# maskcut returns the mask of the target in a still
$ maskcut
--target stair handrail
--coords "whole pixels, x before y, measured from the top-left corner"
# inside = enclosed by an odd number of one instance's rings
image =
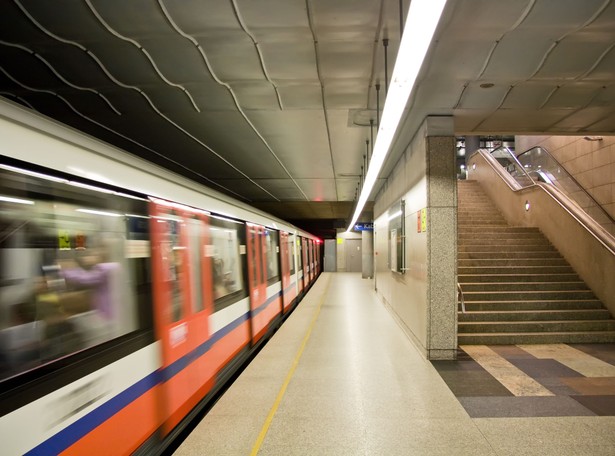
[[[535,187],[539,187],[548,194],[586,230],[604,246],[611,254],[615,255],[615,237],[612,235],[593,219],[566,195],[553,186],[541,182],[535,183],[529,186],[523,187],[518,182],[510,173],[505,171],[502,166],[491,154],[492,151],[485,149],[479,149],[470,156],[477,154],[482,155],[485,160],[513,191],[518,191]]]
[[[565,175],[566,178],[570,179],[573,184],[590,200],[592,201],[610,223],[615,224],[615,220],[595,199],[565,168],[548,150],[540,146],[535,146],[519,154],[515,157],[518,163],[525,169],[519,158],[527,154],[531,154],[535,149],[545,154],[549,159],[553,161],[555,165],[561,169]],[[537,174],[544,179],[549,177],[542,175],[536,171]],[[531,177],[529,173],[526,174]],[[555,184],[552,185],[557,188]]]
[[[464,296],[463,291],[459,282],[457,284],[458,294],[458,298],[460,301],[461,305],[462,313],[466,313],[465,303],[464,300]]]

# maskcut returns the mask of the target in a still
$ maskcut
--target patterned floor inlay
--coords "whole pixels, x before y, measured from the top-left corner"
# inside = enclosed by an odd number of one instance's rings
[[[432,361],[436,369],[471,417],[478,418],[515,417],[615,416],[615,344],[555,344],[551,345],[486,346],[462,346],[457,361]]]

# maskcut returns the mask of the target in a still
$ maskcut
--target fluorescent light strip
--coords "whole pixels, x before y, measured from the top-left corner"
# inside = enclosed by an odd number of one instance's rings
[[[101,193],[110,194],[115,193],[111,190],[110,190],[91,185],[79,182],[73,181],[69,181],[68,183],[73,186],[90,190],[96,191]]]
[[[95,210],[87,209],[79,208],[81,209],[76,209],[77,212],[85,213],[89,214],[106,216],[115,217],[122,217],[124,214],[110,212]]]
[[[52,176],[45,174],[32,171],[26,170],[8,165],[1,164],[0,168],[27,175],[40,178],[51,181],[56,182],[66,183],[69,182],[65,179]]]
[[[21,204],[32,205],[35,203],[33,201],[16,198],[4,196],[0,196],[0,201],[5,202]]]
[[[351,231],[362,211],[372,190],[387,155],[405,107],[412,91],[447,0],[412,0],[408,14],[399,50],[383,110],[383,114],[363,187],[352,219],[346,231]]]

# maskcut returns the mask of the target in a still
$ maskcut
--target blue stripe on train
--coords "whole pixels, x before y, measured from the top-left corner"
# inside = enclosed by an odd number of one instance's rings
[[[155,371],[112,398],[97,408],[26,453],[27,456],[58,454],[65,450],[124,408],[160,383],[168,381],[201,356],[208,352],[213,345],[249,319],[249,311],[215,333],[205,342],[197,347],[192,351],[165,368]],[[252,311],[253,315],[259,313],[278,297],[282,294],[278,292],[267,300],[264,304]]]

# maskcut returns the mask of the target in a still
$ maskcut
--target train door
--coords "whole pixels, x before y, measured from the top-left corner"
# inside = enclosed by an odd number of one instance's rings
[[[261,226],[251,224],[247,224],[248,273],[250,294],[251,331],[253,343],[258,341],[263,334],[266,324],[262,310],[267,301],[267,286],[266,267],[264,253],[265,248],[264,241],[265,228]]]
[[[208,302],[205,283],[210,275],[208,271],[209,266],[203,253],[207,234],[207,221],[203,214],[190,213],[180,208],[161,202],[151,203],[153,207],[152,230],[152,247],[153,259],[155,326],[158,338],[162,344],[162,372],[163,380],[162,389],[163,399],[162,410],[163,432],[168,433],[198,401],[204,390],[211,387],[211,382],[200,381],[197,374],[198,364],[189,362],[191,353],[209,336],[208,327],[208,317],[211,311],[211,302]]]
[[[302,257],[303,259],[302,250],[302,244],[301,239],[297,234],[293,248],[295,248],[296,256],[295,254],[296,259],[297,275],[297,285],[299,295],[304,289],[304,278],[305,272]]]
[[[314,282],[314,280],[316,277],[316,265],[314,257],[314,240],[310,238],[310,282]]]
[[[303,275],[304,290],[305,288],[306,290],[310,282],[310,271],[308,259],[308,240],[305,238],[301,238],[302,248]]]
[[[288,233],[280,231],[280,249],[281,271],[282,290],[283,302],[283,309],[285,312],[290,305],[290,288],[291,284],[290,271],[289,256]]]

